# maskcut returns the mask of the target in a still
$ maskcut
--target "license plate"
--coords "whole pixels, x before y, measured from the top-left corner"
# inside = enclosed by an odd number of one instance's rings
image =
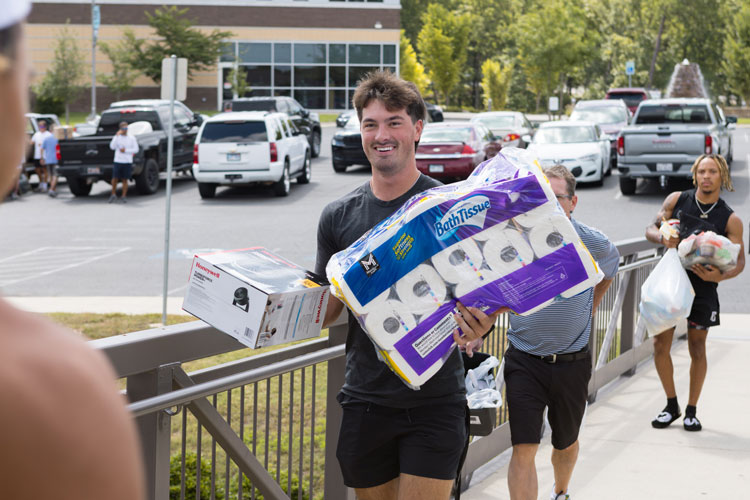
[[[670,171],[670,173],[673,169],[673,164],[671,163],[656,163],[656,171]]]
[[[100,174],[101,172],[101,168],[99,167],[88,167],[87,170],[87,174]]]
[[[227,156],[227,161],[240,161],[241,155],[238,153],[228,153]]]
[[[243,175],[239,174],[226,174],[225,177],[225,179],[232,181],[241,179]]]
[[[431,173],[443,173],[444,171],[444,165],[440,164],[432,164],[428,165],[428,171]]]

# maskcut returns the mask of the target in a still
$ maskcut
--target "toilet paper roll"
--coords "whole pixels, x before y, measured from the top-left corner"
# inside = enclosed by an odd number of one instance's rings
[[[400,301],[408,307],[411,312],[417,315],[428,315],[435,311],[441,305],[446,301],[447,293],[447,288],[445,283],[438,273],[431,265],[425,264],[421,264],[400,279],[396,284],[396,288]]]
[[[529,242],[537,258],[543,257],[551,253],[567,244],[573,243],[579,239],[578,236],[567,217],[561,214],[554,213],[547,218],[539,221],[531,229],[528,234]]]
[[[474,240],[470,238],[458,242],[433,256],[432,261],[433,266],[438,271],[445,281],[455,284],[463,281],[475,279],[482,264],[482,253]]]
[[[376,342],[382,349],[388,350],[393,349],[394,343],[401,339],[407,332],[416,326],[416,320],[408,306],[401,302],[396,300],[387,300],[383,301],[375,300],[368,305],[365,320],[365,327],[372,340]]]
[[[501,233],[499,233],[485,244],[484,251],[484,257],[490,269],[500,276],[504,276],[519,269],[525,265],[533,261],[533,251],[520,233],[513,229],[507,229]]]
[[[519,224],[526,228],[534,227],[538,222],[538,221],[546,218],[553,213],[560,213],[556,211],[556,206],[551,203],[547,202],[526,212],[516,215],[513,219]]]

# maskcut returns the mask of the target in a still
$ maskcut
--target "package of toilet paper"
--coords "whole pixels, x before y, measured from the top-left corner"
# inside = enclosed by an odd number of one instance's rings
[[[506,306],[518,314],[531,314],[558,298],[575,295],[598,283],[603,276],[560,206],[535,157],[524,150],[506,147],[495,157],[483,163],[464,181],[430,189],[411,198],[394,214],[377,225],[346,249],[334,255],[327,266],[327,274],[333,293],[349,307],[375,345],[381,358],[410,387],[417,389],[440,369],[455,346],[452,334],[458,327],[453,317],[457,301],[489,313]]]

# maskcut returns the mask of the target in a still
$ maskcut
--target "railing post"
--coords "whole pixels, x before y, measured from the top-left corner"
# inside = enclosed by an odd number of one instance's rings
[[[164,410],[154,413],[138,417],[136,423],[141,440],[142,451],[144,462],[148,500],[169,500],[171,418]],[[133,402],[170,392],[172,388],[172,365],[165,365],[156,369],[128,377],[127,382],[127,392],[129,400]]]
[[[634,348],[634,334],[636,326],[636,313],[637,281],[636,276],[637,270],[631,270],[632,275],[627,287],[621,310],[620,352],[624,353]],[[635,375],[636,371],[637,362],[634,362],[631,369],[622,374],[626,376],[631,376]],[[629,258],[625,262],[626,264],[633,260]]]
[[[345,376],[345,368],[346,360],[345,356],[328,361],[327,386],[326,401],[327,399],[326,416],[325,466],[324,498],[332,500],[354,500],[354,492],[344,485],[343,478],[336,456],[336,452],[342,416],[341,408],[336,397],[342,386]],[[348,326],[346,322],[329,328],[329,345],[334,346],[346,343]]]

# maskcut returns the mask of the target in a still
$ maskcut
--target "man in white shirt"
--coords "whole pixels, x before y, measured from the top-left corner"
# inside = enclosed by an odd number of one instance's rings
[[[33,159],[36,173],[39,180],[38,192],[45,192],[47,189],[47,168],[42,163],[42,148],[44,140],[48,137],[52,136],[51,132],[47,129],[47,122],[41,119],[38,123],[38,131],[32,135],[31,139],[34,149]]]
[[[116,187],[117,189],[118,180],[122,182],[122,190],[121,203],[127,203],[127,197],[128,182],[132,175],[133,165],[133,156],[139,151],[139,147],[135,138],[127,135],[128,127],[128,123],[123,121],[119,125],[119,130],[110,143],[110,149],[115,151],[112,179],[112,188],[110,197],[107,203],[112,203],[117,200]]]

